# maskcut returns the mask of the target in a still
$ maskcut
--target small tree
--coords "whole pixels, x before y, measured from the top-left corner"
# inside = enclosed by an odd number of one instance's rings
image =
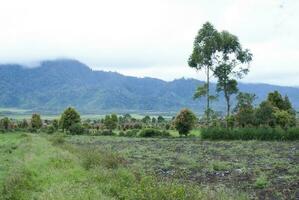
[[[106,115],[104,121],[104,123],[105,127],[111,131],[115,129],[117,126],[118,120],[117,115],[113,114],[109,115]]]
[[[264,125],[275,126],[276,122],[274,112],[275,114],[275,108],[269,101],[265,101],[261,103],[258,108],[257,108],[255,117],[258,125]]]
[[[24,129],[28,128],[29,124],[28,126],[28,123],[26,119],[23,119],[21,123],[20,121],[19,127]]]
[[[157,121],[158,123],[162,123],[165,122],[165,118],[164,120],[163,116],[158,116]]]
[[[81,119],[80,120],[80,115],[74,108],[68,107],[62,114],[60,120],[60,125],[63,130],[69,130],[72,125],[75,124],[80,123]]]
[[[59,121],[56,119],[54,119],[52,123],[53,126],[55,130],[58,130],[59,126]]]
[[[176,117],[174,122],[175,126],[175,127],[178,131],[181,136],[183,135],[187,136],[194,126],[196,122],[196,117],[194,113],[187,109],[182,109]]]
[[[254,112],[255,112],[254,108],[253,103],[256,97],[255,94],[245,93],[240,92],[237,96],[237,104],[234,110],[236,111],[235,119],[239,126],[245,127],[245,126],[254,124]]]
[[[10,128],[11,124],[11,122],[8,117],[6,117],[0,120],[1,129],[2,128],[6,130],[8,130]]]
[[[142,120],[143,123],[148,124],[152,121],[151,120],[150,116],[146,115],[148,116],[143,117]]]
[[[42,126],[42,121],[40,115],[35,113],[35,114],[32,115],[31,120],[31,127],[34,129],[40,129]]]
[[[267,102],[268,100],[272,105],[280,110],[284,110],[285,104],[284,100],[282,96],[278,91],[274,91],[274,92],[269,93],[267,98]]]

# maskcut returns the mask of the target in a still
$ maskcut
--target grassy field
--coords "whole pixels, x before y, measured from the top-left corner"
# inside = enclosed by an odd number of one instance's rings
[[[0,199],[152,199],[263,199],[267,198],[278,199],[295,199],[298,194],[299,172],[299,142],[266,142],[250,141],[246,142],[234,141],[217,142],[203,141],[198,138],[170,138],[166,139],[140,138],[129,138],[101,136],[72,136],[64,137],[56,135],[52,136],[24,133],[0,134]]]
[[[250,141],[203,141],[199,138],[188,138],[152,139],[134,138],[108,137],[103,136],[97,137],[74,136],[68,138],[68,141],[79,146],[86,146],[120,153],[125,159],[130,167],[134,169],[141,169],[150,174],[161,177],[168,180],[178,180],[202,186],[217,187],[225,186],[225,187],[247,193],[249,197],[263,199],[267,198],[288,199],[294,198],[299,195],[299,154],[299,142],[272,142]]]

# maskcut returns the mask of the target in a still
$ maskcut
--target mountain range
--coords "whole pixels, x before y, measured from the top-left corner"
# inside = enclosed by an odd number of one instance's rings
[[[159,113],[176,112],[181,108],[186,107],[191,109],[198,113],[202,113],[205,105],[205,100],[198,100],[194,101],[192,97],[196,87],[203,84],[201,80],[183,78],[170,81],[165,81],[154,78],[140,78],[122,75],[116,72],[94,71],[86,65],[76,60],[66,59],[58,59],[54,60],[42,61],[38,67],[30,68],[21,65],[13,64],[4,64],[0,65],[0,107],[5,108],[17,108],[28,109],[36,111],[56,113],[60,112],[68,106],[73,106],[81,112],[86,113],[116,112],[119,113],[129,112],[147,113],[154,112]],[[283,94],[288,96],[296,109],[299,110],[299,88],[279,86],[267,84],[259,84],[239,83],[239,87],[240,91],[254,93],[258,96],[255,104],[257,104],[266,98],[267,94],[272,91],[277,90]],[[221,94],[219,100],[212,105],[215,110],[220,111],[225,111],[225,104]],[[216,85],[212,82],[212,91]]]

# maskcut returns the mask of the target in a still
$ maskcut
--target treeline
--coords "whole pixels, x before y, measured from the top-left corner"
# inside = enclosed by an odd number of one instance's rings
[[[110,114],[100,119],[91,120],[91,119],[82,120],[79,113],[73,108],[69,107],[62,113],[59,119],[49,120],[42,120],[40,114],[33,114],[30,120],[13,120],[6,117],[0,120],[0,132],[19,131],[29,131],[34,133],[38,133],[42,132],[50,134],[57,132],[73,135],[96,135],[115,136],[138,137],[170,137],[175,130],[182,136],[189,136],[191,129],[198,129],[202,138],[215,140],[219,139],[230,140],[295,140],[299,139],[299,128],[297,125],[296,113],[291,104],[287,96],[283,96],[276,91],[268,94],[267,99],[257,106],[254,106],[255,95],[247,93],[239,93],[237,96],[237,103],[232,113],[228,118],[214,112],[210,115],[211,119],[208,125],[204,116],[198,119],[191,110],[183,109],[174,117],[170,118],[165,118],[162,116],[155,117],[145,116],[140,119],[135,118],[128,114],[122,115]]]

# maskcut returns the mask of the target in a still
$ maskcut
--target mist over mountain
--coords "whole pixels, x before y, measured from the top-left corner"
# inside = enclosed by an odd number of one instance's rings
[[[31,68],[27,68],[21,65],[8,64],[0,65],[0,107],[9,107],[29,109],[42,112],[44,111],[56,113],[61,112],[66,106],[73,106],[84,113],[119,112],[117,113],[130,112],[176,112],[183,107],[187,107],[192,109],[198,113],[202,113],[204,109],[205,101],[193,100],[192,97],[196,87],[204,82],[194,79],[179,79],[169,82],[153,78],[140,78],[122,75],[114,72],[94,71],[84,64],[76,60],[62,59],[57,60],[47,61],[41,62],[39,67]],[[299,106],[299,88],[291,87],[278,86],[266,84],[250,84],[240,83],[239,86],[240,91],[254,93],[257,95],[256,105],[263,100],[270,91],[277,90],[284,95],[288,95],[295,108],[298,110]],[[212,104],[213,108],[218,111],[224,111],[225,107],[222,95],[219,100]],[[213,91],[216,84],[212,84]]]

